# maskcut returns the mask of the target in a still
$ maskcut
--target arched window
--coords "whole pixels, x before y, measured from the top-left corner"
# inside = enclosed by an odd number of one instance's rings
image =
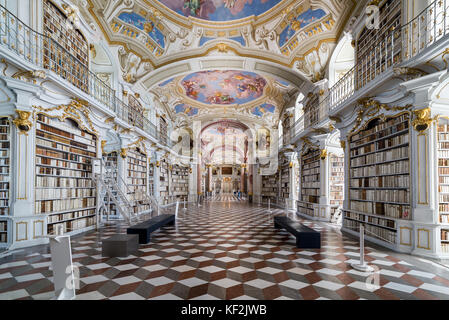
[[[329,87],[331,87],[336,83],[349,71],[354,67],[355,59],[355,51],[351,43],[352,42],[352,38],[350,34],[346,34],[340,41],[335,49],[330,61],[329,66]]]

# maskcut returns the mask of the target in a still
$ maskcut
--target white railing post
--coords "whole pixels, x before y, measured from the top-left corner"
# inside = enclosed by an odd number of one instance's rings
[[[271,200],[272,199],[268,198],[268,210],[267,211],[270,215],[272,213],[271,206]]]
[[[355,269],[359,271],[366,272],[373,272],[374,268],[366,264],[364,256],[365,252],[364,245],[364,226],[360,225],[360,262],[358,263],[352,263],[351,266]]]

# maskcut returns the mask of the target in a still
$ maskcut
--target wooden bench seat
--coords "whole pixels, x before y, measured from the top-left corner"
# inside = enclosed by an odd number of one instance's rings
[[[321,237],[319,232],[312,229],[298,222],[296,222],[287,217],[283,216],[274,216],[274,228],[283,228],[296,237],[296,244],[297,248],[308,249],[317,249],[321,248]]]
[[[155,217],[143,222],[127,228],[127,234],[139,234],[139,244],[146,244],[150,242],[150,234],[163,226],[168,225],[173,225],[175,222],[175,214],[164,214]]]

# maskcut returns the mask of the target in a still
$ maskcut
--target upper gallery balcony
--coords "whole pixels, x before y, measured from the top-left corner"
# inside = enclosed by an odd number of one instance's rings
[[[110,111],[127,124],[141,129],[163,145],[170,147],[171,143],[166,134],[159,131],[143,114],[142,110],[124,102],[116,96],[116,92],[93,73],[89,69],[80,56],[68,50],[76,43],[60,43],[51,37],[38,33],[25,24],[0,4],[0,54],[4,57],[19,62],[23,66],[31,70],[44,69],[49,75],[56,76],[60,82],[73,91],[88,95],[106,110]]]
[[[376,36],[377,41],[367,41],[363,39],[357,41],[357,60],[355,66],[350,70],[334,85],[330,88],[327,96],[323,98],[309,97],[308,106],[304,111],[304,115],[297,120],[294,126],[294,132],[292,136],[292,143],[301,137],[307,129],[315,126],[335,115],[361,98],[375,87],[393,77],[395,68],[402,67],[408,67],[428,52],[442,46],[448,41],[449,27],[449,20],[446,13],[449,9],[449,0],[436,0],[411,21],[402,27],[387,24],[388,30],[380,36]]]

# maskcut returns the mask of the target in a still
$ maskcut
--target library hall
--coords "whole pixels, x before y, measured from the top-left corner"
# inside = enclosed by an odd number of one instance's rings
[[[27,300],[107,300],[146,300],[147,310],[168,312],[166,319],[237,317],[281,319],[288,305],[334,303],[338,300],[449,300],[449,15],[449,0],[0,0],[0,301]]]

